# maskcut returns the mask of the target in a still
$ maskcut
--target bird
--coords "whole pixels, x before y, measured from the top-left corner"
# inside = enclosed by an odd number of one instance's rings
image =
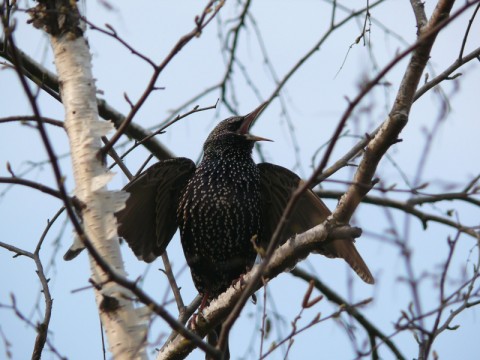
[[[251,156],[255,142],[272,140],[250,134],[250,128],[268,103],[263,103],[247,115],[231,117],[219,122],[204,142],[202,159],[198,166],[190,159],[182,157],[159,161],[130,182],[124,189],[130,194],[125,208],[116,214],[119,225],[118,230],[120,236],[124,238],[136,256],[146,262],[151,262],[163,254],[178,228],[184,253],[196,289],[210,302],[226,290],[254,265],[258,250],[255,242],[261,247],[266,248],[271,237],[292,194],[302,182],[300,177],[286,168],[266,162],[256,164]],[[284,243],[290,237],[307,230],[322,222],[332,213],[312,189],[307,189],[300,197],[281,235]],[[372,285],[375,280],[351,239],[340,239],[326,242],[318,252],[328,257],[344,259],[363,281]],[[216,327],[217,335],[222,327]],[[229,357],[228,349],[225,358]]]

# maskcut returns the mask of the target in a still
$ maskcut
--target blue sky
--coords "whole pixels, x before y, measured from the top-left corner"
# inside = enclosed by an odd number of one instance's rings
[[[261,147],[266,160],[293,169],[304,177],[310,175],[313,153],[328,140],[347,105],[345,97],[353,98],[364,78],[370,78],[398,52],[415,39],[416,30],[412,12],[407,2],[387,1],[371,11],[374,20],[370,35],[372,58],[368,47],[358,44],[349,49],[359,34],[363,18],[350,23],[333,34],[320,49],[290,80],[283,95],[294,130],[293,140],[288,122],[282,114],[277,98],[262,115],[251,132],[275,140]],[[453,184],[463,183],[478,174],[479,130],[478,86],[480,79],[479,63],[471,63],[461,69],[462,77],[443,86],[452,110],[438,129],[420,182],[429,182],[428,192],[439,192]],[[366,285],[356,278],[343,262],[312,255],[298,267],[311,270],[340,294],[354,302],[372,297],[373,301],[361,311],[387,334],[394,333],[393,324],[411,301],[410,289],[399,279],[406,274],[399,248],[364,234],[357,242],[358,248],[377,280],[376,286]],[[71,241],[71,230],[68,225],[60,240],[60,250],[49,273],[51,290],[54,298],[51,341],[61,354],[71,359],[94,359],[102,357],[99,322],[92,290],[75,291],[88,285],[89,265],[85,254],[66,264],[60,257]],[[180,36],[191,30],[194,16],[201,11],[203,2],[134,2],[120,1],[109,11],[99,2],[88,2],[87,9],[88,18],[98,25],[111,24],[121,36],[141,52],[160,62]],[[166,119],[172,110],[202,90],[221,80],[224,69],[216,21],[180,52],[160,77],[157,84],[166,88],[152,94],[134,120],[147,129]],[[271,63],[279,77],[283,76],[329,27],[331,6],[321,1],[254,1],[251,10],[263,35]],[[87,34],[93,57],[93,69],[102,98],[124,114],[130,110],[123,93],[135,102],[149,81],[152,69],[110,38],[89,30]],[[7,190],[0,186],[0,240],[32,251],[47,222],[61,206],[59,201],[33,190],[17,187]],[[425,142],[424,129],[432,129],[442,108],[438,95],[428,93],[415,103],[400,143],[389,149],[390,160],[382,160],[378,174],[387,186],[395,183],[401,189],[407,189],[398,168],[412,180]],[[420,291],[425,311],[432,308],[438,300],[438,291],[427,276],[445,260],[447,249],[446,237],[455,235],[454,230],[432,223],[425,232],[416,218],[407,229],[405,215],[392,210],[393,220],[402,235],[408,234],[416,276],[425,275]],[[14,293],[18,308],[38,321],[39,315],[35,307],[39,286],[32,261],[23,257],[12,259],[12,254],[0,248],[0,304],[10,303],[10,294]],[[313,328],[297,337],[290,353],[290,359],[354,359],[351,343],[338,321],[330,321]],[[37,132],[33,128],[13,124],[0,124],[0,176],[8,176],[4,165],[8,161],[18,176],[31,167],[28,162],[41,162],[47,158]],[[229,114],[221,103],[218,110],[195,114],[169,128],[159,139],[176,155],[198,159],[203,141],[217,122]],[[291,322],[298,313],[307,284],[284,273],[269,285],[268,313],[274,322],[274,333],[265,343],[289,333]],[[406,64],[403,60],[386,76],[390,86],[377,88],[363,102],[348,125],[349,135],[361,135],[372,130],[384,120],[391,106]],[[478,310],[473,309],[453,322],[461,328],[441,335],[433,347],[443,359],[472,359],[480,350],[476,336],[479,327]],[[260,53],[253,28],[249,27],[239,43],[239,60],[247,67],[263,100],[271,95],[275,85]],[[258,339],[252,344],[261,315],[263,292],[258,292],[258,305],[248,304],[231,336],[231,353],[248,358],[259,349]],[[432,52],[430,77],[444,70],[457,57],[469,14],[462,17],[441,34]],[[35,334],[9,310],[0,308],[0,326],[10,342],[14,360],[31,356]],[[18,46],[49,69],[54,69],[47,37],[24,23],[25,19],[20,13],[15,34]],[[0,73],[0,117],[31,112],[13,71],[4,68]],[[478,255],[474,240],[462,235],[452,263],[452,289],[464,271],[470,271]],[[354,221],[367,232],[388,233],[390,227],[382,209],[365,204],[356,211]],[[248,113],[262,101],[249,88],[237,66],[235,94],[239,113]],[[440,214],[450,207],[456,208],[461,222],[478,226],[478,208],[457,202],[421,207],[423,211]],[[167,290],[166,278],[157,269],[163,265],[158,260],[149,269],[144,288],[161,303]],[[412,334],[406,332],[392,338],[407,358],[417,357],[417,346]],[[59,119],[63,117],[62,106],[40,91],[39,102],[43,115]],[[56,248],[54,244],[62,228],[63,217],[53,227],[43,246],[42,257],[46,265]],[[146,265],[137,261],[127,247],[122,246],[127,270],[132,279],[144,273]],[[53,186],[52,173],[47,163],[29,171],[24,177]],[[63,130],[48,128],[57,155],[68,154],[68,142]],[[301,316],[306,324],[319,312],[326,316],[338,308],[324,300]],[[175,271],[182,269],[185,262],[176,236],[168,249]],[[196,295],[188,271],[184,271],[178,280],[187,303]],[[357,139],[345,136],[333,152],[332,161],[345,153]],[[126,162],[134,171],[149,154],[139,148]],[[168,334],[168,329],[158,318],[153,325],[150,339],[153,343],[162,334]],[[219,15],[224,22],[237,14],[235,2],[228,2]],[[69,156],[60,160],[70,192],[73,188]],[[478,21],[472,29],[466,52],[479,46]],[[209,106],[217,102],[218,91],[200,99],[198,106]],[[345,169],[334,175],[335,180],[351,180],[352,169]],[[325,189],[344,190],[346,185],[325,181]],[[127,180],[119,174],[110,188],[121,188]],[[404,42],[382,30],[382,24],[403,36]],[[393,358],[388,350],[380,350],[385,359]],[[283,351],[277,351],[272,358],[283,359]],[[203,358],[199,351],[192,353],[191,359]],[[282,312],[282,320],[274,320],[276,311]],[[407,195],[400,193],[391,196],[404,200]],[[44,359],[56,358],[46,350]],[[433,2],[426,2],[427,11],[431,11]],[[359,330],[360,345],[365,337]],[[331,209],[336,201],[327,200]],[[0,358],[5,344],[0,343]],[[337,9],[339,18],[345,15]]]

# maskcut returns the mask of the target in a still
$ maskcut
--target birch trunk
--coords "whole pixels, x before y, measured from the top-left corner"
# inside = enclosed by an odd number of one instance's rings
[[[99,120],[97,108],[95,81],[92,75],[91,64],[91,55],[79,23],[79,14],[74,4],[59,0],[53,12],[47,8],[55,17],[54,25],[46,23],[45,28],[49,33],[59,80],[62,100],[65,110],[65,127],[69,137],[75,184],[75,194],[85,206],[82,212],[82,221],[86,235],[102,258],[109,264],[111,269],[121,275],[126,275],[117,237],[117,225],[114,213],[124,207],[127,194],[109,191],[106,185],[113,176],[96,156],[101,146],[101,137],[114,128],[110,122]],[[97,304],[109,347],[114,359],[146,359],[145,347],[147,332],[146,319],[141,316],[139,311],[135,309],[131,300],[133,296],[129,291],[110,281],[108,276],[90,256],[91,278],[99,286],[94,290]]]

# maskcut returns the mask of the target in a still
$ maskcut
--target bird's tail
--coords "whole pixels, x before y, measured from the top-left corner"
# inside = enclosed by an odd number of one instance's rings
[[[336,257],[343,258],[350,266],[359,276],[362,280],[369,284],[374,284],[374,279],[368,267],[365,263],[361,256],[358,252],[352,240],[344,239],[336,239],[327,245],[328,252],[332,254]]]

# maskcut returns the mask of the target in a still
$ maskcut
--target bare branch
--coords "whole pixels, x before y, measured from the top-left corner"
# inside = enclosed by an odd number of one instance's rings
[[[16,177],[0,177],[0,183],[14,184],[26,186],[40,191],[62,200],[62,194],[57,190],[51,188],[42,184],[34,182],[29,180],[23,179]]]
[[[12,116],[10,117],[0,118],[0,123],[15,122],[27,123],[29,121],[37,121],[37,118],[34,116]],[[48,124],[63,128],[63,122],[58,120],[46,117],[41,117],[41,121]]]
[[[386,335],[371,322],[364,317],[354,306],[350,306],[348,302],[318,279],[297,267],[290,272],[294,276],[298,277],[308,282],[313,281],[313,283],[318,290],[325,295],[327,299],[335,303],[341,307],[361,324],[367,332],[369,334],[380,339],[392,352],[397,359],[407,359],[401,353],[394,343],[390,339],[390,338]],[[376,347],[380,346],[378,343]]]
[[[58,77],[47,69],[34,60],[24,52],[16,47],[17,56],[21,62],[24,75],[43,90],[57,100],[61,102],[59,92]],[[125,120],[125,116],[112,107],[103,99],[97,98],[97,102],[99,114],[103,119],[113,121],[117,129]],[[154,139],[150,139],[142,144],[159,159],[167,159],[173,157],[172,153]],[[137,140],[141,140],[147,137],[151,133],[131,122],[125,131],[126,135]],[[0,56],[14,64],[13,51],[10,44],[3,42],[3,39],[0,39],[0,48],[4,48],[7,50],[0,52]]]
[[[425,13],[424,3],[420,0],[411,0],[411,5],[415,16],[418,32],[419,33],[421,32],[426,25],[428,21],[427,17]]]
[[[459,68],[470,61],[475,59],[480,56],[480,47],[471,52],[467,55],[461,58],[457,58],[457,60],[440,74],[426,83],[417,90],[414,97],[414,101],[418,100],[418,99],[428,91],[445,80],[449,80],[454,79],[450,75]],[[455,78],[462,75],[460,73],[454,76]]]
[[[196,17],[195,21],[196,25],[194,29],[179,39],[179,40],[167,56],[160,65],[156,66],[153,74],[144,92],[140,98],[136,103],[115,134],[110,140],[110,142],[102,148],[101,153],[104,154],[108,153],[109,149],[115,145],[115,144],[123,134],[135,115],[145,102],[155,87],[156,82],[161,73],[179,51],[194,38],[200,35],[202,31],[218,13],[223,5],[223,3],[219,3],[208,17],[212,7],[216,1],[212,0],[206,5],[201,15]]]
[[[468,24],[462,43],[460,51],[458,58],[458,60],[461,60],[463,57],[463,55],[470,30],[474,20],[480,8],[480,2],[475,9],[472,15],[472,16],[469,20]]]
[[[424,229],[426,229],[429,221],[436,222],[451,227],[476,239],[478,239],[480,235],[475,229],[474,227],[470,227],[444,217],[439,216],[426,213],[415,208],[410,202],[410,200],[404,202],[383,197],[368,195],[362,199],[362,203],[366,203],[383,207],[387,207],[394,208],[416,217],[421,221]],[[334,191],[320,190],[316,193],[322,198],[338,199],[344,192]]]
[[[193,331],[201,337],[203,337],[227,316],[227,320],[221,322],[224,327],[232,313],[233,309],[237,306],[241,298],[245,295],[246,291],[252,288],[252,292],[247,295],[250,296],[261,287],[261,284],[254,282],[259,273],[265,281],[270,280],[284,272],[285,269],[290,269],[294,267],[296,263],[304,258],[311,252],[318,248],[324,240],[325,241],[341,238],[345,238],[358,237],[361,232],[359,228],[341,227],[333,227],[327,222],[325,225],[321,224],[313,228],[302,234],[297,235],[278,248],[274,253],[267,267],[262,267],[263,262],[259,265],[255,265],[248,273],[243,276],[242,282],[247,284],[245,288],[234,283],[230,288],[211,303],[208,307],[204,309],[203,314],[198,320]],[[176,359],[184,359],[194,348],[193,344],[185,342],[180,336],[164,347],[158,355],[157,360]],[[218,347],[221,348],[222,337],[226,333],[222,330],[219,341]],[[251,286],[252,282],[255,286]],[[221,352],[217,354],[220,356]]]

